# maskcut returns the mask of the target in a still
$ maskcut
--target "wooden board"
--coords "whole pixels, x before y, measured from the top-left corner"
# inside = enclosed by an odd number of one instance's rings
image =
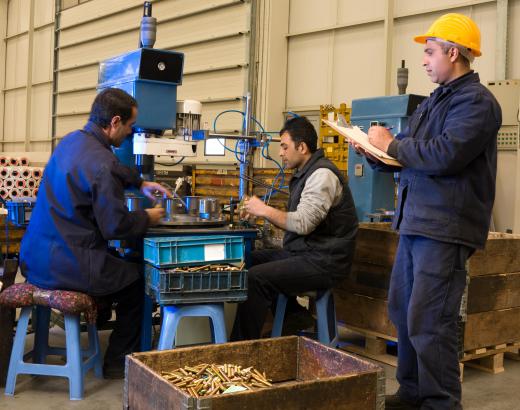
[[[516,308],[468,314],[465,326],[463,351],[467,351],[479,348],[520,341],[520,307]],[[395,328],[388,317],[386,300],[350,293],[346,291],[335,289],[334,294],[338,321],[343,321],[346,326],[352,326],[390,336],[396,337],[397,333]]]
[[[474,255],[468,260],[469,275],[474,276],[520,272],[520,235],[490,232],[486,244],[485,249],[476,251]],[[389,223],[361,223],[358,235],[354,260],[358,262],[381,266],[392,267],[394,262],[399,240],[399,234],[392,230]]]
[[[222,169],[194,169],[192,175],[192,189],[194,195],[203,196],[210,196],[217,197],[221,202],[221,204],[228,204],[230,197],[238,199],[238,189],[240,180],[239,175],[239,171],[235,169]],[[253,174],[254,178],[266,184],[271,185],[279,172],[279,168],[266,168],[262,169],[254,169]],[[270,200],[270,205],[280,209],[285,209],[288,197],[286,195],[273,193]],[[259,186],[253,186],[253,194],[260,196],[264,196],[268,190]],[[287,185],[292,175],[292,171],[286,171],[284,185]],[[280,182],[278,178],[277,182]]]
[[[382,408],[384,396],[380,395],[384,388],[383,370],[378,366],[358,358],[301,337],[285,337],[287,338],[266,339],[217,345],[210,345],[134,354],[127,357],[124,396],[124,407],[128,409],[173,408],[225,410],[254,409],[264,410],[279,409],[295,410],[304,408],[321,409],[369,409]],[[244,367],[253,366],[273,380],[273,387],[257,390],[198,399],[191,397],[161,377],[161,372],[199,363],[233,363]]]
[[[469,271],[471,276],[517,272],[520,272],[520,235],[507,234],[503,233],[490,233],[484,250],[479,250],[469,259]]]
[[[390,336],[397,337],[397,332],[395,327],[388,318],[387,303],[386,299],[379,299],[351,293],[342,290],[334,289],[334,298],[336,309],[337,319],[345,324],[347,327],[352,326]]]
[[[464,351],[484,347],[520,341],[520,308],[507,309],[471,314],[467,315],[467,321],[465,325],[464,340]]]
[[[472,278],[469,285],[468,296],[468,302],[467,309],[468,313],[475,313],[512,308],[520,307],[520,272],[504,274],[477,276]]]
[[[344,281],[336,285],[336,289],[341,289],[349,291],[349,292],[381,299],[386,299],[387,297],[391,273],[391,268],[389,267],[354,261],[348,278]]]
[[[398,234],[392,230],[389,223],[361,223],[359,227],[358,234],[356,241],[356,249],[354,259],[357,262],[389,267],[393,266],[399,238]]]

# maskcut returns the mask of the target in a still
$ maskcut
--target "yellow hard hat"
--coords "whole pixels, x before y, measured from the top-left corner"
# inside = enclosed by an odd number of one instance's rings
[[[475,57],[481,56],[480,46],[481,42],[480,30],[474,21],[468,17],[464,15],[456,13],[449,13],[442,16],[435,21],[424,35],[413,37],[416,42],[424,44],[430,38],[436,38],[460,45],[470,50]]]

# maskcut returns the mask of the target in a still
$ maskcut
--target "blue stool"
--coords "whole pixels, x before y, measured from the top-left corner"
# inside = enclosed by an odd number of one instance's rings
[[[25,338],[27,333],[28,323],[33,307],[27,306],[22,308],[21,314],[19,318],[11,355],[5,390],[5,395],[14,395],[17,374],[57,376],[67,377],[69,381],[70,400],[82,400],[84,390],[84,375],[89,369],[94,368],[95,376],[102,378],[102,365],[99,341],[96,326],[92,324],[87,325],[88,330],[89,346],[87,350],[82,350],[80,342],[80,315],[64,314],[66,338],[66,348],[57,348],[48,346],[49,333],[50,307],[36,306],[34,315],[36,324],[35,331],[34,347],[32,351],[24,355]],[[60,355],[66,357],[66,365],[57,365],[45,364],[46,355]],[[23,359],[32,356],[33,363],[26,363]]]
[[[209,317],[212,333],[212,339],[213,343],[227,343],[227,335],[224,314],[224,303],[216,303],[214,304],[173,305],[164,306],[162,310],[163,317],[158,345],[158,350],[167,350],[175,347],[175,337],[180,320],[184,317]]]
[[[320,343],[333,347],[337,346],[338,339],[336,313],[332,291],[330,289],[325,291],[315,291],[302,293],[302,296],[307,296],[315,300],[317,317],[317,323],[318,339]],[[287,302],[287,296],[281,293],[278,296],[271,337],[280,337],[282,333],[283,324]]]

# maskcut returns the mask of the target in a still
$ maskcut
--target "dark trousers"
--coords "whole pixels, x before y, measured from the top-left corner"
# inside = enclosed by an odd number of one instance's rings
[[[108,347],[105,353],[104,362],[104,366],[109,367],[115,367],[124,366],[126,355],[140,350],[140,341],[141,325],[143,314],[144,292],[143,278],[141,278],[116,293],[95,298],[100,308],[100,313],[98,321],[98,326],[110,318],[112,304],[115,302],[116,319],[114,328],[110,336]]]
[[[458,356],[458,325],[460,305],[466,282],[465,263],[474,250],[466,246],[442,242],[419,236],[401,235],[391,278],[388,307],[390,318],[398,329],[398,357],[397,378],[400,385],[399,395],[405,399],[421,403],[421,409],[461,409],[461,389]]]
[[[332,286],[332,273],[329,275],[322,273],[302,255],[295,255],[283,250],[258,250],[251,253],[252,264],[248,271],[248,299],[239,305],[231,336],[231,340],[244,340],[260,338],[267,313],[280,292],[289,296],[293,296],[306,291],[327,289]]]

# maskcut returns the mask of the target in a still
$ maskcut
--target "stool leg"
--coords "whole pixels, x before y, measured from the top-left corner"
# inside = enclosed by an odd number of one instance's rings
[[[97,378],[103,378],[102,365],[102,359],[101,355],[99,339],[97,330],[96,326],[92,324],[87,325],[88,330],[89,344],[89,348],[90,354],[94,355],[94,366],[93,364],[94,369],[94,373]]]
[[[337,328],[335,308],[332,292],[329,290],[319,299],[316,302],[318,333],[318,340],[322,343],[328,345],[332,345],[336,343],[337,335]]]
[[[8,373],[6,381],[5,395],[14,395],[16,381],[19,365],[23,363],[23,359],[25,343],[25,339],[28,325],[29,317],[33,307],[23,307],[18,321],[16,333],[12,349],[9,365]]]
[[[33,318],[35,318],[35,325],[34,330],[35,330],[33,354],[33,363],[45,363],[49,348],[49,328],[51,309],[43,306],[36,306],[34,310]]]
[[[331,291],[328,302],[328,317],[329,331],[330,341],[329,346],[334,347],[338,347],[338,332],[336,312],[334,300],[334,295]]]
[[[84,386],[83,382],[82,359],[80,339],[80,329],[79,316],[75,315],[65,314],[66,344],[67,364],[66,364],[69,380],[70,400],[81,400],[83,397]]]
[[[225,321],[224,310],[224,306],[221,302],[221,304],[216,304],[208,305],[209,312],[210,322],[212,329],[212,338],[213,343],[227,343],[227,334]]]
[[[327,304],[328,299],[325,293],[321,298],[316,300],[317,323],[318,333],[318,340],[323,344],[328,345],[330,341],[329,330],[328,331]]]
[[[179,308],[173,305],[168,306],[164,306],[163,311],[163,318],[161,327],[159,340],[157,350],[166,350],[171,349],[175,347],[175,338],[177,329],[180,319],[180,314],[178,314]]]
[[[280,337],[282,334],[283,323],[284,319],[287,302],[287,298],[284,294],[280,293],[278,296],[275,315],[273,323],[272,334],[271,332],[271,337]]]

